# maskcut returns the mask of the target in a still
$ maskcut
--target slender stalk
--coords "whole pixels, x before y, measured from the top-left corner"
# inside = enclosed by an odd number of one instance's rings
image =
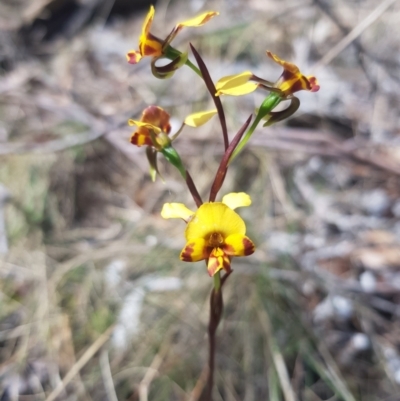
[[[227,167],[232,153],[235,149],[242,137],[245,131],[250,123],[252,117],[251,114],[244,124],[237,133],[231,142],[222,159],[211,188],[209,200],[210,202],[214,202],[219,191],[224,181],[227,171]]]
[[[229,160],[228,164],[230,164],[237,156],[242,150],[247,143],[253,133],[262,119],[263,118],[259,115],[258,114],[253,122],[253,123],[245,134],[242,141],[241,141],[233,152]]]
[[[184,177],[189,190],[198,208],[199,207],[203,204],[203,203],[200,195],[195,185],[191,176],[188,171],[187,169],[186,172],[186,177]]]
[[[190,45],[191,49],[201,72],[204,81],[209,92],[212,97],[216,107],[220,121],[223,137],[225,150],[227,150],[229,146],[229,142],[225,115],[222,103],[219,96],[216,96],[216,89],[208,70],[203,60],[200,55],[191,43]]]
[[[282,100],[282,95],[279,93],[271,92],[266,98],[263,102],[259,109],[255,119],[253,123],[245,134],[242,140],[235,149],[232,154],[229,160],[228,164],[230,164],[238,155],[242,150],[247,143],[251,136],[254,132],[261,120],[271,112]]]
[[[186,65],[194,71],[199,77],[203,79],[203,77],[199,69],[188,59],[185,63],[185,65]]]
[[[209,355],[208,366],[209,368],[208,373],[207,386],[205,392],[205,401],[212,401],[212,392],[214,385],[215,360],[216,350],[216,332],[222,316],[223,310],[223,304],[222,287],[231,273],[233,271],[229,271],[221,278],[219,272],[214,275],[214,287],[210,296],[210,316],[208,329],[209,341]]]
[[[216,332],[221,319],[223,308],[223,303],[222,292],[220,286],[220,278],[219,273],[217,273],[218,279],[214,282],[218,282],[219,290],[215,286],[213,289],[210,296],[210,318],[208,330],[209,340],[209,359],[208,364],[209,368],[205,401],[212,401],[212,392],[214,384],[215,359],[216,349]]]
[[[170,46],[167,46],[165,50],[164,56],[168,59],[173,61],[177,58],[183,54],[178,50]],[[185,63],[188,67],[192,69],[199,77],[203,79],[201,72],[198,67],[196,67],[188,58]]]

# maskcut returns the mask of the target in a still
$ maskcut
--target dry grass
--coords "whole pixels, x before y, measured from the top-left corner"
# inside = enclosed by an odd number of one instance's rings
[[[125,64],[124,54],[140,30],[141,15],[116,20],[105,26],[91,25],[68,40],[62,38],[25,47],[21,56],[21,15],[14,12],[25,3],[4,3],[0,8],[9,15],[9,21],[0,18],[1,59],[0,94],[0,249],[4,249],[0,263],[0,391],[2,400],[199,400],[204,383],[207,346],[208,297],[211,285],[202,263],[189,265],[177,260],[183,241],[183,225],[160,219],[159,212],[164,201],[178,201],[194,206],[178,174],[163,163],[161,167],[167,182],[150,183],[143,151],[127,144],[130,132],[125,120],[139,115],[145,104],[158,103],[181,121],[190,111],[208,108],[212,103],[192,71],[182,69],[169,81],[158,81],[150,75],[145,62],[135,67]],[[279,73],[263,54],[267,48],[301,65],[304,73],[317,64],[321,90],[317,95],[303,93],[301,110],[287,123],[256,134],[252,145],[231,168],[222,192],[247,191],[254,204],[242,212],[258,250],[252,257],[234,261],[234,271],[225,287],[225,315],[218,333],[217,373],[214,399],[230,401],[293,400],[395,401],[400,397],[399,314],[399,245],[400,189],[399,100],[398,31],[399,3],[395,4],[327,63],[324,56],[356,26],[362,26],[376,7],[375,2],[308,2],[254,0],[229,6],[222,2],[205,2],[204,9],[220,8],[219,23],[211,23],[202,31],[188,31],[176,42],[183,46],[190,39],[203,56],[214,78],[248,68],[270,80]],[[176,143],[202,195],[207,196],[223,148],[217,120],[198,130],[187,129]],[[224,99],[230,134],[235,132],[261,98],[259,94],[242,99]],[[158,3],[155,33],[160,33],[182,15],[180,1]],[[3,213],[7,237],[2,233]]]

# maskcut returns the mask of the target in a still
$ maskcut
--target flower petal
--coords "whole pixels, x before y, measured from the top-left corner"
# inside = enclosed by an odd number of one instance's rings
[[[165,110],[160,107],[152,105],[146,108],[142,113],[141,122],[145,123],[149,123],[153,126],[160,128],[164,133],[170,133],[171,127],[169,122],[170,116]]]
[[[219,15],[219,12],[211,11],[210,12],[206,12],[200,15],[190,19],[177,24],[175,29],[178,31],[184,27],[198,27],[203,25],[206,23],[215,16]]]
[[[252,254],[255,250],[255,246],[253,242],[246,236],[239,234],[234,234],[225,238],[223,249],[226,254],[230,256],[247,256]]]
[[[209,255],[209,248],[207,248],[206,241],[202,238],[198,238],[188,242],[185,246],[180,255],[180,260],[188,262],[194,262],[206,259]]]
[[[177,218],[181,218],[187,222],[194,213],[185,206],[184,204],[180,203],[165,203],[162,208],[161,215],[164,219]]]
[[[239,215],[223,203],[219,202],[211,202],[202,204],[195,213],[189,222],[186,229],[185,234],[187,241],[197,238],[203,238],[208,239],[212,233],[219,233],[225,238],[233,234],[240,234],[244,235],[246,230],[245,224]]]
[[[184,123],[192,127],[198,127],[206,123],[216,114],[217,114],[217,110],[215,108],[214,110],[206,111],[199,112],[188,115],[185,120]]]
[[[222,249],[218,248],[214,248],[211,253],[209,257],[207,268],[210,276],[214,276],[216,273],[222,269],[224,269],[228,272],[231,271],[230,264],[230,258]]]
[[[305,90],[313,92],[317,92],[320,88],[317,79],[313,76],[306,77],[301,73],[299,69],[295,64],[287,62],[281,59],[277,56],[268,51],[267,50],[267,55],[273,60],[284,68],[284,70],[279,80],[275,83],[275,87],[279,89],[287,96],[301,90]]]
[[[241,193],[230,193],[226,195],[222,198],[222,203],[223,203],[233,210],[239,207],[243,207],[250,206],[252,202],[250,196],[243,192],[239,192]]]
[[[126,55],[126,56],[128,63],[132,64],[136,64],[141,60],[142,56],[139,51],[131,50]]]
[[[286,70],[292,73],[292,74],[296,74],[300,72],[298,67],[294,64],[283,60],[278,57],[278,56],[274,54],[269,51],[267,51],[266,54],[274,61],[278,64],[280,65]]]
[[[158,127],[150,123],[136,120],[130,119],[128,121],[128,125],[133,126],[142,127],[152,130],[157,134],[161,132],[161,129]]]
[[[220,79],[216,84],[216,96],[223,94],[229,95],[238,96],[244,95],[252,92],[258,87],[258,83],[250,82],[249,81],[253,75],[251,71],[245,71],[245,72],[238,74],[227,76]]]
[[[131,143],[139,147],[144,146],[142,145],[152,146],[153,144],[150,134],[147,128],[143,127],[139,127],[137,131],[133,133],[130,139],[130,143]]]
[[[150,31],[151,26],[154,18],[155,13],[155,9],[153,5],[151,5],[149,10],[148,14],[147,14],[142,27],[142,34],[143,36],[147,36],[147,35]]]
[[[310,91],[313,92],[317,92],[320,88],[320,86],[316,77],[312,76],[308,76],[307,78],[309,82],[311,87]]]

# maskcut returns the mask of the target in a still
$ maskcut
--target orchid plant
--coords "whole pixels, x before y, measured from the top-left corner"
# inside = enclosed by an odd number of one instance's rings
[[[301,103],[294,94],[301,90],[315,92],[319,90],[317,79],[313,76],[304,76],[297,66],[281,59],[269,51],[265,54],[284,69],[281,75],[274,83],[254,75],[251,71],[220,78],[215,85],[202,58],[191,44],[190,47],[197,66],[189,59],[188,51],[182,52],[172,47],[171,42],[184,27],[200,27],[220,13],[214,11],[206,12],[198,16],[177,24],[165,39],[160,39],[150,32],[156,9],[151,6],[143,24],[142,32],[139,41],[139,50],[132,50],[127,53],[127,59],[130,64],[137,64],[144,56],[152,57],[151,68],[154,77],[162,79],[169,78],[181,67],[186,66],[192,69],[204,83],[214,101],[215,109],[192,114],[186,117],[179,130],[171,135],[170,114],[159,106],[150,105],[143,112],[139,120],[130,119],[128,124],[137,128],[131,135],[130,142],[136,146],[146,146],[146,153],[150,168],[150,176],[154,182],[160,173],[157,162],[158,152],[178,170],[184,180],[197,208],[194,212],[181,203],[165,203],[160,214],[165,219],[177,218],[186,222],[185,236],[187,242],[180,254],[180,260],[187,262],[205,261],[209,276],[213,277],[213,287],[210,298],[209,343],[209,363],[206,399],[212,400],[216,336],[216,331],[222,317],[223,307],[222,288],[232,271],[231,265],[233,257],[249,256],[256,250],[252,240],[246,236],[246,225],[235,209],[251,205],[250,196],[245,193],[231,193],[223,196],[221,201],[216,201],[225,179],[230,164],[241,152],[262,121],[264,128],[287,118],[297,111]],[[217,113],[220,121],[224,147],[224,152],[214,178],[207,202],[203,202],[194,182],[173,143],[186,125],[198,127],[206,123]],[[221,97],[226,95],[239,96],[250,94],[257,89],[265,90],[267,94],[257,111],[246,120],[231,141],[229,140],[224,110]],[[280,111],[273,111],[281,102],[289,99],[289,107]],[[157,66],[156,61],[162,58],[170,60],[167,65]]]

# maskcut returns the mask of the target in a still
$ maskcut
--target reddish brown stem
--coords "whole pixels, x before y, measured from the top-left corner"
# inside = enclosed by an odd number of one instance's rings
[[[195,58],[202,75],[204,81],[209,92],[212,97],[218,112],[219,117],[223,136],[225,151],[228,149],[229,143],[226,120],[222,103],[219,96],[216,96],[216,89],[208,70],[203,60],[200,55],[191,43],[190,45],[191,49]]]
[[[198,208],[199,207],[203,204],[203,203],[200,195],[188,171],[186,169],[186,183],[191,194]]]
[[[223,183],[225,178],[230,157],[238,144],[250,123],[252,116],[249,117],[244,124],[240,129],[230,144],[223,157],[221,161],[213,183],[211,188],[209,200],[210,202],[214,202],[219,191]]]
[[[212,392],[214,384],[215,361],[216,347],[216,332],[222,316],[223,310],[223,303],[222,288],[227,279],[232,272],[232,270],[224,275],[221,280],[221,286],[217,292],[214,287],[211,293],[210,298],[210,317],[208,329],[209,341],[209,362],[208,360],[209,367],[207,385],[205,394],[204,401],[212,401]]]

